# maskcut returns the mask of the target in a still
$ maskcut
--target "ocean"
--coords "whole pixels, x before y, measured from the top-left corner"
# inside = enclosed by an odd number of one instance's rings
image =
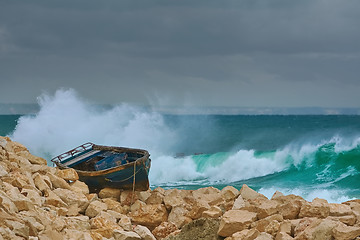
[[[245,184],[270,198],[276,190],[286,194],[297,194],[309,201],[316,197],[324,198],[331,202],[341,202],[360,197],[360,115],[203,115],[166,114],[127,104],[120,104],[107,108],[95,107],[72,93],[63,92],[51,97],[47,96],[40,99],[38,113],[26,115],[0,115],[0,135],[6,135],[23,144],[34,154],[43,157],[48,160],[61,153],[86,142],[93,142],[97,144],[143,148],[150,152],[152,161],[150,172],[150,180],[151,188],[161,187],[166,188],[193,189],[209,186],[213,186],[220,189],[230,184],[238,189]]]

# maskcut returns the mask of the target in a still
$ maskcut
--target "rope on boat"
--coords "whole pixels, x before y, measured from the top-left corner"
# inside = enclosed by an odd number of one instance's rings
[[[132,195],[131,206],[133,203],[134,198],[135,186],[135,182],[136,168],[136,162],[134,162],[134,167],[133,182]]]

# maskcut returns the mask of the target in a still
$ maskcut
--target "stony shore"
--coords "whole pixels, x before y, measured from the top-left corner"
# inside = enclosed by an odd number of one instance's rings
[[[360,200],[352,200],[341,204],[329,203],[325,200],[316,198],[311,203],[296,195],[285,195],[277,191],[270,200],[245,185],[239,190],[229,186],[220,190],[212,187],[203,188],[196,190],[181,190],[175,189],[165,190],[161,188],[146,191],[136,192],[105,188],[98,193],[90,193],[87,185],[78,180],[78,174],[71,169],[61,170],[46,165],[46,160],[32,155],[24,146],[5,137],[0,137],[0,239],[78,239],[153,240],[157,239],[178,240],[222,239],[231,240],[268,240],[309,239],[324,240],[329,239],[341,240],[360,239]]]

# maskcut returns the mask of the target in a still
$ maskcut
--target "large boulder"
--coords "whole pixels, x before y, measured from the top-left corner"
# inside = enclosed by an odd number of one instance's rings
[[[230,210],[226,212],[225,212],[221,219],[219,229],[217,234],[223,237],[228,237],[232,235],[233,233],[249,228],[250,224],[256,220],[257,218],[257,214],[255,213],[244,210]]]
[[[143,207],[135,211],[130,213],[129,215],[132,220],[133,223],[142,225],[147,227],[151,230],[153,229],[162,223],[167,221],[168,215],[167,211],[164,205],[162,204],[157,204],[153,205],[146,205]]]

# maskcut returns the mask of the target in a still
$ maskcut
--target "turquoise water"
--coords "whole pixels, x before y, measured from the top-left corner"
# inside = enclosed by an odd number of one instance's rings
[[[34,154],[49,159],[86,142],[93,142],[97,144],[142,148],[146,149],[151,153],[152,164],[149,175],[151,187],[194,189],[209,186],[221,188],[229,184],[239,189],[244,183],[269,197],[277,190],[287,194],[294,194],[302,196],[308,200],[318,197],[324,198],[331,202],[339,202],[360,197],[360,116],[356,115],[214,115],[166,115],[125,104],[118,105],[111,108],[103,109],[95,108],[73,95],[65,92],[53,97],[44,98],[39,104],[40,109],[38,113],[31,115],[0,115],[0,135],[9,135],[12,139],[25,145]]]

